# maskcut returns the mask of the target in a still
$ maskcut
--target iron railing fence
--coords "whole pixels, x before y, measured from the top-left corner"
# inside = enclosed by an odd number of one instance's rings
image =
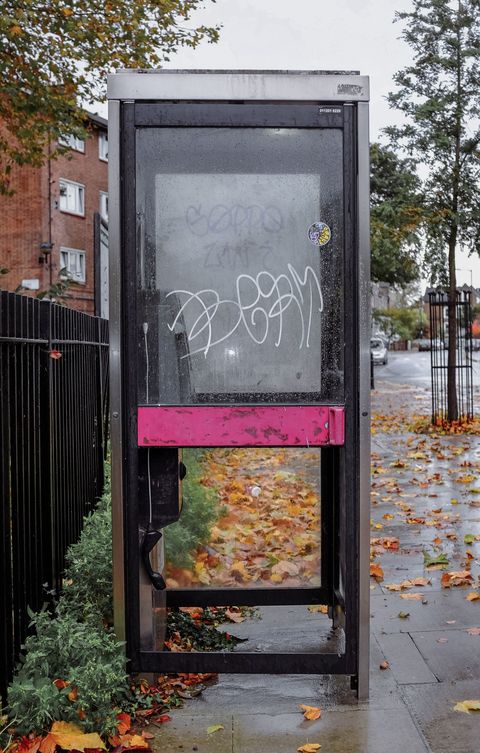
[[[28,629],[29,618],[27,608],[38,610],[47,599],[47,591],[60,589],[67,547],[78,539],[84,517],[93,507],[103,488],[105,455],[108,429],[108,322],[49,302],[0,291],[0,486],[2,501],[0,515],[0,570],[2,577],[0,592],[0,694],[3,698]]]
[[[432,423],[439,421],[446,420],[448,416],[448,348],[449,335],[448,318],[449,305],[447,292],[437,290],[429,292],[429,306],[431,349],[432,418]],[[456,364],[455,368],[458,415],[459,420],[468,420],[473,418],[473,382],[472,359],[472,319],[470,299],[468,291],[458,290],[456,298]]]

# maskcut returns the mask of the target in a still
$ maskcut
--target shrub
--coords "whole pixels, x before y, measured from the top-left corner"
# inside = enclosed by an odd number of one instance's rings
[[[107,487],[94,512],[85,518],[84,525],[79,541],[69,547],[66,557],[66,566],[64,578],[64,592],[60,604],[60,611],[67,611],[81,620],[90,618],[112,623],[113,619],[112,576],[112,542],[111,499],[110,488]]]
[[[223,511],[218,506],[216,493],[214,489],[202,485],[201,481],[205,473],[204,464],[205,452],[198,450],[184,450],[184,462],[187,468],[187,474],[183,483],[183,507],[179,521],[165,528],[165,550],[167,563],[175,567],[193,567],[193,552],[209,541],[211,528]]]
[[[80,622],[75,614],[57,609],[53,616],[45,610],[32,616],[32,625],[36,632],[27,638],[24,645],[25,653],[17,673],[8,690],[9,715],[15,719],[16,733],[45,732],[54,720],[74,721],[88,731],[94,730],[106,735],[115,732],[117,707],[127,698],[128,688],[123,645],[117,641],[112,631],[104,628],[96,621]]]

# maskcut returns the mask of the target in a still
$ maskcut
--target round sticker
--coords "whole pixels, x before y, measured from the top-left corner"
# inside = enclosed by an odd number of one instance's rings
[[[326,245],[330,241],[331,237],[331,231],[329,227],[326,223],[322,222],[314,222],[310,227],[308,231],[308,237],[310,241],[313,245],[322,247]]]

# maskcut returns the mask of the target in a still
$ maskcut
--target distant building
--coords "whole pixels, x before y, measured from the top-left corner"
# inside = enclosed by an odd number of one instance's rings
[[[401,305],[401,293],[398,291],[387,282],[371,282],[371,310],[380,310],[392,308],[395,308]]]
[[[46,163],[41,167],[13,166],[11,185],[15,192],[12,197],[0,196],[0,267],[9,269],[8,274],[0,276],[0,287],[10,291],[22,286],[26,293],[34,294],[48,289],[59,280],[60,272],[76,283],[70,287],[68,305],[88,313],[100,313],[99,301],[101,280],[95,266],[99,266],[100,229],[108,220],[108,151],[107,120],[88,112],[89,137],[84,141],[73,137],[64,141],[70,148],[68,153]],[[98,250],[95,264],[95,246]]]

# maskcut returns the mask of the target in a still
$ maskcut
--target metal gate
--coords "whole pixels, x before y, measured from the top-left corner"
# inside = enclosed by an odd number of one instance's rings
[[[448,419],[448,316],[449,306],[447,293],[439,290],[429,291],[430,340],[431,346],[432,419],[432,424]],[[473,419],[472,325],[470,295],[467,291],[457,290],[456,299],[456,344],[455,375],[458,415],[459,421]]]

